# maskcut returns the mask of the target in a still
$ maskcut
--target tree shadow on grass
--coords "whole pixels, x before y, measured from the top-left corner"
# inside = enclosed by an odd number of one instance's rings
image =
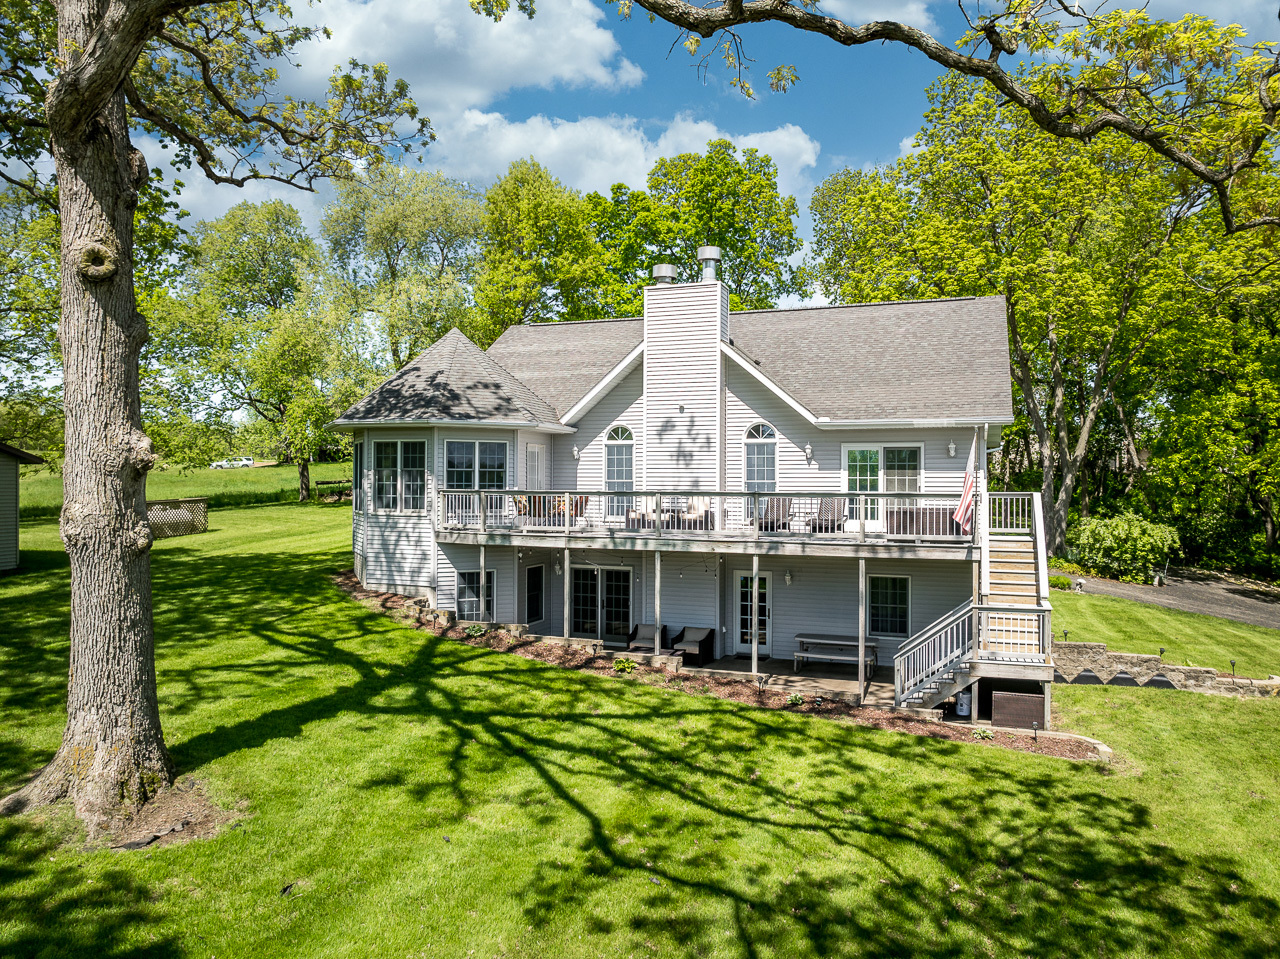
[[[79,857],[62,855],[57,827],[35,822],[29,817],[0,819],[0,954],[18,959],[58,959],[81,955],[115,959],[161,959],[184,954],[178,942],[159,931],[159,911],[152,891],[120,867],[87,870]]]
[[[182,772],[330,722],[345,722],[336,735],[372,737],[396,724],[412,724],[416,734],[405,746],[379,752],[379,770],[358,783],[372,802],[409,801],[439,822],[460,823],[481,808],[502,805],[526,824],[573,835],[572,852],[511,874],[510,894],[534,930],[578,922],[611,953],[639,950],[682,955],[910,955],[931,959],[976,953],[1051,956],[1199,953],[1250,957],[1274,955],[1280,908],[1272,891],[1257,888],[1230,855],[1178,852],[1158,841],[1147,806],[1109,791],[1092,767],[794,716],[568,671],[402,629],[338,595],[325,576],[346,558],[341,551],[208,555],[186,545],[166,549],[156,564],[157,628],[163,707],[167,715],[194,714],[210,702],[241,701],[232,721],[199,729],[171,749]],[[101,904],[106,928],[157,922],[125,880],[122,903]],[[36,705],[51,695],[47,676],[26,692]]]

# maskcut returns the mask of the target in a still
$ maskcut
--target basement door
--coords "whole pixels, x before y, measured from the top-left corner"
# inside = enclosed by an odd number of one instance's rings
[[[736,571],[737,586],[738,623],[736,653],[740,655],[751,655],[751,583],[752,577],[750,571]],[[757,613],[758,619],[758,656],[771,656],[771,574],[767,572],[759,572]]]
[[[623,567],[609,568],[576,566],[571,568],[571,634],[576,637],[600,639],[607,642],[626,642],[632,627],[632,569]]]

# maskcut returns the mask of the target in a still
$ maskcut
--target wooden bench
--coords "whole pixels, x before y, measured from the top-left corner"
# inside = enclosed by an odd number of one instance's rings
[[[801,633],[794,637],[799,648],[794,655],[794,666],[798,672],[803,661],[819,661],[858,664],[858,638],[842,635]],[[868,639],[864,645],[866,660],[868,667],[867,675],[872,676],[877,666],[877,642]],[[852,648],[852,654],[838,652]]]

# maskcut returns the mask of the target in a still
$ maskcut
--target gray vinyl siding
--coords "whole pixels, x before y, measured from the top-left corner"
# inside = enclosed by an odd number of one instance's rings
[[[842,430],[822,430],[807,422],[784,401],[731,360],[726,360],[726,481],[728,490],[743,489],[745,433],[754,423],[767,422],[778,432],[777,477],[778,490],[841,490],[845,488],[843,446],[848,445],[871,446],[922,445],[922,492],[944,495],[960,493],[974,432],[971,427],[915,429],[911,428]],[[812,461],[806,462],[804,448],[807,442],[812,448]],[[955,442],[956,453],[953,458],[948,452],[949,442]]]
[[[646,287],[644,312],[645,334],[644,389],[646,400],[644,440],[646,450],[644,487],[716,490],[720,483],[717,453],[722,426],[719,421],[720,342],[727,333],[727,295],[720,283]]]
[[[771,657],[790,661],[796,651],[795,634],[809,632],[856,636],[858,632],[858,560],[779,558],[761,562],[760,571],[772,573],[772,620]],[[867,575],[910,576],[909,621],[911,635],[972,596],[972,565],[968,562],[867,560]],[[725,557],[726,582],[724,620],[728,649],[736,643],[737,611],[736,571],[750,571],[750,557]],[[894,654],[905,637],[877,637],[879,664],[891,668]],[[784,583],[787,569],[792,572],[792,585]]]
[[[18,461],[12,457],[0,453],[0,570],[15,569],[19,561],[19,522]]]
[[[495,572],[494,609],[490,611],[490,619],[501,624],[518,622],[515,591],[517,570],[517,551],[511,547],[486,547],[485,566]],[[475,571],[480,569],[480,546],[442,543],[438,547],[440,552],[438,573],[437,608],[457,612],[457,571]]]
[[[644,489],[644,435],[645,413],[643,368],[638,368],[627,375],[575,423],[576,434],[556,436],[552,461],[552,488],[560,490],[584,489],[601,490],[605,488],[605,439],[610,428],[615,425],[625,425],[631,430],[635,440],[633,471],[635,488]],[[576,444],[580,456],[575,460],[573,450]]]
[[[371,429],[364,431],[365,450],[362,483],[364,512],[353,511],[353,546],[355,550],[357,575],[367,586],[414,595],[429,595],[435,587],[431,558],[434,545],[434,507],[436,487],[434,465],[435,429],[398,428],[394,429]],[[374,495],[374,443],[394,441],[421,441],[427,443],[426,498],[423,510],[405,511],[401,494],[397,496],[397,511],[376,509]]]

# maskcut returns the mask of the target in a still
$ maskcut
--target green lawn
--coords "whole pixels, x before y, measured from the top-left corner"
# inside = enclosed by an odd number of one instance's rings
[[[1165,648],[1164,660],[1177,664],[1212,667],[1229,675],[1235,658],[1237,675],[1261,678],[1280,673],[1280,629],[1263,628],[1205,615],[1183,612],[1108,596],[1053,590],[1050,596],[1055,634],[1060,637],[1065,627],[1070,641],[1105,643],[1112,650],[1135,653],[1158,654],[1161,646]]]
[[[211,505],[237,505],[263,499],[276,492],[296,495],[298,488],[297,465],[283,465],[225,470],[201,469],[185,472],[175,469],[157,469],[148,475],[147,494],[150,500],[203,496],[212,497]],[[62,476],[48,471],[25,467],[20,478],[20,506],[25,516],[44,516],[56,514],[62,503]],[[310,470],[311,481],[351,479],[351,463],[312,463]]]
[[[267,957],[921,956],[1274,956],[1280,948],[1280,851],[1274,839],[1280,776],[1280,703],[1103,687],[1055,690],[1063,724],[1105,739],[1118,750],[1115,769],[890,733],[569,671],[429,637],[349,601],[326,578],[349,562],[347,509],[271,506],[214,512],[209,534],[162,541],[154,548],[160,694],[167,737],[180,771],[200,777],[223,805],[243,804],[250,818],[214,839],[138,853],[89,852],[67,831],[65,816],[0,820],[0,955]],[[0,579],[0,780],[6,789],[56,748],[65,692],[67,575],[52,521],[23,531],[28,572]]]

